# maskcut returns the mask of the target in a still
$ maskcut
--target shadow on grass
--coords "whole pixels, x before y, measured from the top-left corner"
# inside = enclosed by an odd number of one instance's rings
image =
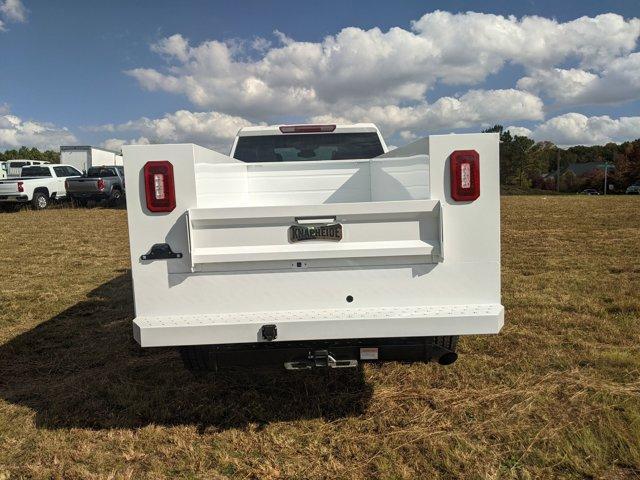
[[[361,371],[349,369],[338,371],[292,372],[276,369],[240,369],[223,371],[197,379],[183,368],[175,349],[142,349],[132,340],[131,325],[133,310],[130,275],[127,271],[91,292],[89,298],[23,334],[0,346],[0,397],[11,403],[28,407],[36,412],[36,426],[47,428],[130,428],[148,425],[195,425],[202,429],[210,427],[220,429],[243,427],[250,423],[262,425],[272,422],[316,418],[334,419],[363,413],[371,396],[371,387],[365,382]]]

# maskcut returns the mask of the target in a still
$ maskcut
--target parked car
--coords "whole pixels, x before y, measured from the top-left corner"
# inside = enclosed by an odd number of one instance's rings
[[[124,168],[129,181],[127,200],[135,311],[132,336],[143,347],[178,346],[186,367],[197,371],[232,365],[274,364],[292,370],[326,367],[355,367],[360,362],[435,360],[444,365],[455,362],[458,335],[497,334],[503,325],[504,310],[500,301],[500,245],[499,138],[496,133],[433,135],[389,152],[374,124],[348,125],[289,125],[241,128],[229,156],[191,144],[124,146]]]
[[[66,198],[65,179],[82,176],[80,172],[72,166],[58,164],[52,165],[45,164],[22,167],[23,177],[8,179],[0,181],[0,206],[11,208],[30,203],[33,209],[39,210],[44,209],[53,201],[59,201]]]
[[[125,193],[124,168],[121,166],[102,166],[89,168],[86,175],[78,178],[70,178],[66,180],[66,190],[69,197],[77,204],[81,206],[86,206],[89,200],[98,201],[106,200],[112,205],[116,205],[122,200]]]
[[[600,193],[596,190],[592,188],[588,188],[579,192],[579,194],[584,195],[600,195]]]
[[[636,182],[629,186],[626,190],[626,194],[640,194],[640,181],[636,181]]]

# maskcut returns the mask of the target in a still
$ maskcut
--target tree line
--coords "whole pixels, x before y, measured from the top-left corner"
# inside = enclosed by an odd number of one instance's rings
[[[596,170],[577,176],[566,170],[569,165],[592,162],[607,163],[612,167],[608,170],[608,184],[613,185],[613,192],[623,192],[629,185],[640,180],[640,139],[617,144],[609,143],[602,145],[561,148],[548,141],[537,142],[526,136],[513,135],[499,124],[483,132],[496,132],[500,134],[500,184],[506,187],[515,187],[521,189],[530,189],[557,190],[563,192],[577,192],[587,188],[594,188],[602,192],[604,181],[604,170]],[[559,183],[556,173],[559,169]]]
[[[53,163],[60,163],[60,153],[56,151],[52,150],[41,151],[36,148],[30,148],[23,146],[19,149],[6,150],[5,152],[0,152],[0,162],[17,159],[24,159],[46,161]]]

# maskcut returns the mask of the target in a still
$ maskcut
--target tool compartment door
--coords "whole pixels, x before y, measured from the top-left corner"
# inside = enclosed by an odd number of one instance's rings
[[[187,220],[192,271],[197,272],[241,269],[245,270],[262,269],[363,266],[390,263],[400,264],[433,263],[442,260],[440,240],[441,223],[440,204],[434,200],[409,200],[380,202],[340,203],[300,206],[280,206],[189,209]],[[338,225],[342,233],[342,239],[314,239],[294,241],[289,230],[296,227]]]

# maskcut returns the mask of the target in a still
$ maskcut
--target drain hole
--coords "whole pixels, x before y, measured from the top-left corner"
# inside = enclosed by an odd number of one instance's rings
[[[346,297],[346,301],[349,303],[353,302],[354,299],[353,296],[349,295]]]

